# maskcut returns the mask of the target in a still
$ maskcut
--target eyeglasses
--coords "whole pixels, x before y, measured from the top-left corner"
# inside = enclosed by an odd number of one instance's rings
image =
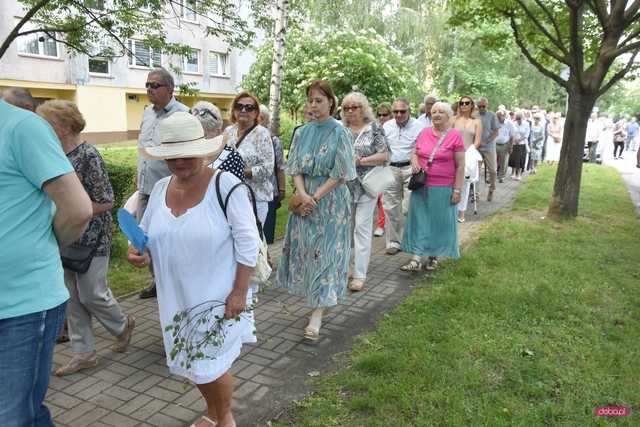
[[[377,117],[387,117],[391,114],[387,113],[377,113]]]
[[[256,110],[258,108],[253,104],[245,104],[237,103],[233,106],[235,111],[244,112],[252,112]]]
[[[347,112],[354,111],[361,108],[361,106],[359,105],[355,105],[353,106],[347,106],[343,107],[343,111]]]
[[[471,105],[471,101],[460,101],[459,104],[461,106],[466,106]]]
[[[393,110],[393,114],[403,114],[407,113],[408,110],[404,109],[405,110]]]
[[[215,120],[219,120],[219,118],[212,112],[206,109],[201,109],[201,110],[194,108],[193,108],[189,110],[189,113],[195,116],[206,117],[204,116],[209,115]]]
[[[155,90],[161,87],[165,87],[168,85],[152,82],[147,82],[146,81],[145,86],[147,89],[153,89]]]

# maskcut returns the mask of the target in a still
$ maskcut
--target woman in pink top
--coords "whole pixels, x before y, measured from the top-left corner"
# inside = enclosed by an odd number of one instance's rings
[[[461,134],[458,130],[450,128],[450,119],[453,115],[450,104],[439,102],[432,106],[432,117],[433,127],[425,128],[418,136],[415,150],[411,158],[413,174],[423,170],[427,172],[427,181],[425,187],[412,191],[402,244],[402,251],[414,254],[412,261],[400,268],[405,271],[420,271],[423,267],[422,258],[429,257],[425,267],[429,271],[436,269],[438,256],[459,258],[459,252],[456,213],[456,206],[460,201],[465,169],[465,148]],[[433,157],[433,163],[429,166],[428,161],[441,138],[445,138]]]

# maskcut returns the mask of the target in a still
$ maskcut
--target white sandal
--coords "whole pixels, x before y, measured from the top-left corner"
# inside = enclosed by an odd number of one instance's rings
[[[196,421],[195,423],[191,424],[191,427],[197,427],[197,424],[201,422],[202,421],[207,422],[209,425],[206,427],[217,427],[217,423],[208,417],[204,415],[197,420]]]
[[[401,266],[401,270],[403,271],[412,272],[421,271],[423,267],[421,262],[413,259],[410,262],[405,265]]]

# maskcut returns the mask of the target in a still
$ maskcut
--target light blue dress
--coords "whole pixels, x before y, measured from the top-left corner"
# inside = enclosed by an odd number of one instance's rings
[[[277,287],[286,288],[292,294],[307,297],[308,305],[314,308],[335,306],[345,293],[348,280],[348,267],[350,255],[350,231],[351,195],[346,185],[342,184],[320,199],[316,208],[311,215],[304,217],[294,214],[289,215],[283,246],[283,250],[277,273]],[[347,182],[356,178],[354,149],[350,133],[332,117],[321,123],[312,122],[299,129],[296,133],[290,149],[286,173],[290,175],[304,175],[306,193],[312,195],[329,177]]]

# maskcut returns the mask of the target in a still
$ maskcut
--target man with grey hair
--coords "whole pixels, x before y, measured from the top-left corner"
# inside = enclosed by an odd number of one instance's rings
[[[417,119],[424,128],[432,126],[431,114],[431,110],[433,106],[437,101],[437,97],[429,95],[424,98],[425,113],[421,115]]]
[[[498,135],[495,139],[496,147],[497,162],[498,168],[497,167],[498,181],[503,184],[508,165],[508,158],[511,151],[515,135],[515,130],[511,122],[506,119],[507,112],[504,110],[498,110],[496,114],[499,125]]]
[[[384,123],[383,127],[390,149],[390,167],[395,179],[393,184],[383,192],[383,206],[386,217],[385,225],[386,247],[386,253],[393,256],[400,251],[404,222],[404,217],[408,209],[409,196],[408,183],[412,174],[410,163],[410,159],[415,147],[417,137],[424,127],[418,120],[411,117],[410,104],[406,99],[398,98],[392,103],[392,111],[394,119]]]
[[[7,89],[2,92],[2,99],[8,103],[20,108],[30,111],[35,112],[36,102],[29,91],[23,88],[16,87],[12,87]]]
[[[147,95],[152,105],[148,105],[144,111],[138,141],[138,150],[142,147],[152,147],[160,145],[159,132],[159,123],[176,111],[189,111],[188,107],[176,100],[173,95],[174,87],[174,80],[170,73],[164,68],[156,68],[149,72],[145,86],[147,90]],[[147,160],[138,155],[137,174],[138,202],[136,217],[140,222],[145,211],[153,187],[157,181],[171,174],[164,160]],[[155,281],[151,286],[143,290],[140,294],[140,298],[150,298],[156,296]],[[153,275],[152,265],[150,266],[151,271]]]
[[[488,110],[488,101],[486,97],[481,97],[477,104],[479,114],[479,118],[482,124],[481,144],[479,150],[483,158],[489,173],[489,189],[487,201],[492,201],[496,185],[497,165],[497,158],[495,138],[496,138],[500,127],[496,115],[492,112]]]

